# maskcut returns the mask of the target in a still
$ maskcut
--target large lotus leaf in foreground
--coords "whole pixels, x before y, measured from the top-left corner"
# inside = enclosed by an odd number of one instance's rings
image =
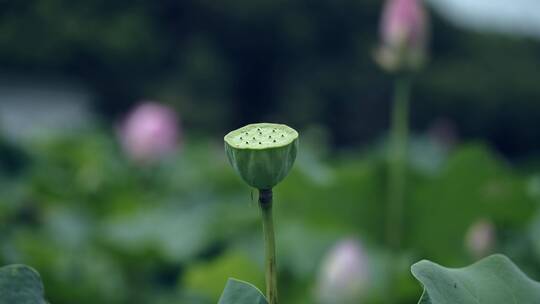
[[[540,303],[540,283],[534,281],[529,278],[509,259],[502,255],[493,255],[465,268],[447,268],[426,260],[414,264],[411,269],[413,275],[424,285],[424,292],[418,304],[477,304],[481,303],[498,304],[535,304]]]
[[[0,304],[43,304],[47,303],[44,298],[44,288],[38,273],[30,267],[22,265],[11,265],[0,268]]]

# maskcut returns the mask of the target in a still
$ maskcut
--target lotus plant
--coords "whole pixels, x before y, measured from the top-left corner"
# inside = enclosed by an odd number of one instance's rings
[[[426,57],[428,40],[428,24],[427,15],[420,0],[386,0],[382,14],[380,26],[380,45],[375,54],[375,59],[382,69],[392,74],[395,78],[394,100],[391,109],[391,122],[389,139],[388,186],[388,198],[386,228],[387,245],[396,252],[400,249],[403,230],[403,215],[405,207],[406,179],[406,162],[408,146],[409,127],[408,123],[412,76],[422,67]],[[390,268],[391,278],[395,278],[397,274],[393,273],[397,268],[397,264]],[[389,303],[396,303],[395,296],[392,292],[389,296]],[[398,282],[394,281],[392,285],[395,289]]]
[[[246,283],[234,280],[229,280],[219,303],[226,304],[246,304],[261,303],[278,304],[276,252],[274,229],[272,213],[273,197],[273,188],[287,176],[295,161],[298,148],[298,132],[286,125],[269,123],[259,123],[248,125],[229,133],[224,137],[226,154],[231,165],[241,178],[250,186],[258,190],[259,194],[259,202],[262,218],[265,248],[266,288],[266,300],[257,289]]]
[[[384,7],[380,26],[381,44],[376,53],[375,59],[383,69],[395,75],[396,82],[391,117],[389,179],[389,204],[387,224],[388,240],[389,245],[394,248],[399,248],[400,244],[402,225],[402,215],[404,207],[405,181],[405,163],[409,130],[408,126],[409,104],[412,76],[421,67],[425,60],[428,41],[428,24],[427,15],[420,0],[388,0]]]

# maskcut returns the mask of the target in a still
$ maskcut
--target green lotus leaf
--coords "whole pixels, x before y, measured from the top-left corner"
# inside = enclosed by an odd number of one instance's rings
[[[44,288],[39,275],[34,269],[24,265],[11,265],[0,268],[0,303],[3,304],[13,303],[22,304],[45,304],[47,303],[44,298]]]
[[[426,260],[414,264],[411,268],[414,277],[421,282],[424,287],[424,292],[418,304],[477,304],[481,303],[498,304],[533,304],[540,303],[540,283],[534,281],[529,278],[508,258],[502,255],[492,255],[476,263],[464,268],[447,268]]]
[[[224,137],[225,145],[225,149],[230,163],[235,170],[248,185],[258,189],[271,189],[286,177],[293,165],[296,158],[298,147],[298,132],[288,126],[280,124],[264,123],[257,123],[248,125],[229,133]]]
[[[254,286],[246,282],[241,281],[234,279],[229,279],[223,292],[219,300],[218,304],[268,304],[268,303],[263,294]]]

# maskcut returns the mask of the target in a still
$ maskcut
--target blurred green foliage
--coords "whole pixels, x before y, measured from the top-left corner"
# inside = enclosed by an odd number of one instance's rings
[[[182,151],[154,166],[138,166],[128,162],[109,131],[95,129],[79,134],[42,139],[10,148],[27,156],[27,161],[13,173],[4,171],[0,178],[0,264],[25,263],[39,269],[45,283],[48,299],[53,303],[203,303],[216,303],[229,275],[252,282],[262,289],[263,278],[261,230],[257,206],[254,198],[228,165],[221,142],[187,137]],[[424,150],[440,153],[424,154],[424,162],[416,162],[410,157],[405,234],[405,251],[397,257],[385,247],[386,163],[385,146],[338,154],[327,154],[314,134],[306,131],[297,163],[291,174],[276,190],[276,223],[282,298],[286,303],[312,303],[321,259],[335,242],[346,236],[359,237],[366,245],[372,276],[369,303],[380,303],[389,289],[388,266],[391,260],[399,260],[398,298],[404,303],[414,303],[421,291],[408,272],[409,265],[423,257],[448,265],[460,266],[472,261],[464,246],[465,233],[472,222],[480,218],[491,218],[496,225],[498,241],[496,249],[510,255],[532,275],[540,273],[540,256],[528,231],[536,211],[534,179],[514,168],[482,144],[466,144],[449,151],[433,148]],[[438,143],[414,138],[411,148],[434,146]]]
[[[245,187],[228,165],[220,138],[228,130],[253,121],[279,121],[303,130],[299,160],[290,176],[276,190],[276,227],[282,298],[285,303],[313,303],[320,262],[332,245],[347,235],[361,239],[369,255],[372,279],[368,303],[381,303],[394,282],[398,282],[397,297],[401,303],[416,303],[421,290],[409,273],[409,265],[423,257],[448,266],[461,266],[473,261],[464,246],[465,233],[472,223],[481,218],[492,219],[497,229],[496,250],[507,254],[532,277],[540,276],[540,214],[537,209],[540,198],[539,168],[540,130],[537,126],[540,94],[539,43],[528,39],[464,32],[433,15],[432,63],[417,78],[411,112],[413,129],[425,129],[441,116],[454,123],[465,142],[449,150],[427,136],[415,136],[410,149],[403,252],[396,256],[385,247],[387,162],[385,142],[370,144],[387,130],[391,80],[376,67],[370,56],[378,41],[379,0],[300,1],[194,0],[134,1],[0,0],[0,64],[4,79],[16,75],[68,79],[82,82],[97,94],[95,108],[110,118],[118,115],[139,98],[152,98],[177,106],[188,134],[181,152],[153,166],[137,166],[125,159],[110,129],[95,128],[85,132],[16,144],[0,139],[0,264],[25,263],[37,268],[45,281],[48,300],[55,304],[215,303],[230,275],[262,287],[262,244],[258,211],[253,192]],[[398,260],[397,279],[389,276],[389,263]],[[518,160],[512,164],[495,150]],[[304,132],[314,125],[325,131]],[[477,142],[480,137],[493,144]]]
[[[152,98],[176,105],[188,127],[217,136],[227,130],[255,121],[279,121],[297,127],[322,124],[331,132],[334,143],[351,147],[379,136],[387,128],[391,81],[374,63],[371,54],[378,44],[378,27],[382,0],[301,1],[231,0],[217,2],[208,0],[110,1],[29,0],[25,1],[0,1],[0,65],[5,77],[37,75],[50,79],[55,76],[81,82],[97,94],[96,108],[113,117],[123,112],[127,106],[141,98]],[[455,27],[433,14],[431,60],[414,90],[412,120],[414,129],[425,129],[440,116],[455,122],[461,135],[468,139],[486,138],[507,155],[522,157],[540,151],[539,130],[536,126],[540,95],[539,79],[540,43],[531,39],[467,32]]]

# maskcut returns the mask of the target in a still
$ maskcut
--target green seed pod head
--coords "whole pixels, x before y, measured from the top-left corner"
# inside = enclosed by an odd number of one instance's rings
[[[251,186],[258,189],[271,189],[275,186],[287,176],[294,163],[296,157],[298,146],[298,132],[284,124],[263,123],[251,124],[230,132],[224,137],[225,145],[225,149],[230,163],[243,180]]]

